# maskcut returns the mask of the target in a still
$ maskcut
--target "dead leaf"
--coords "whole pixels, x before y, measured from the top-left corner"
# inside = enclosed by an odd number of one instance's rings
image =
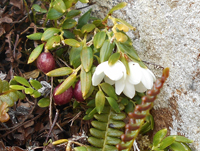
[[[34,79],[38,77],[40,73],[41,72],[37,69],[29,72],[27,72],[23,73],[24,78],[27,79],[33,78]]]
[[[1,26],[0,29],[0,38],[5,32],[5,31]]]
[[[12,23],[14,21],[12,19],[6,16],[2,18],[0,18],[0,24],[3,23]]]
[[[22,7],[23,9],[23,1],[21,0],[10,0],[10,4],[17,7],[21,10]]]

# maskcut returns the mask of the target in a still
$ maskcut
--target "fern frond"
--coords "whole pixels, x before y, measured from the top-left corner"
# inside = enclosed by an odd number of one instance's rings
[[[123,150],[124,151],[130,151],[134,142],[140,131],[142,126],[145,121],[145,117],[149,115],[149,112],[152,107],[153,107],[153,103],[160,91],[164,83],[168,77],[169,75],[169,68],[165,68],[163,71],[162,77],[161,78],[156,80],[152,89],[148,91],[147,90],[147,95],[142,97],[142,102],[140,105],[136,105],[134,112],[131,112],[128,114],[129,118],[129,122],[125,127],[125,134],[121,135],[121,139],[122,141],[121,143],[116,145],[119,151]]]
[[[85,149],[88,151],[117,151],[116,145],[121,142],[120,136],[124,133],[123,132],[121,129],[122,129],[125,127],[125,123],[122,121],[126,118],[126,114],[122,112],[120,113],[116,113],[115,110],[114,112],[110,106],[105,106],[101,114],[94,114],[95,121],[94,119],[91,123],[93,127],[93,128],[90,129],[90,133],[91,135],[88,139],[88,141],[92,146],[81,147],[77,147],[76,146],[75,151],[83,150],[82,151]]]

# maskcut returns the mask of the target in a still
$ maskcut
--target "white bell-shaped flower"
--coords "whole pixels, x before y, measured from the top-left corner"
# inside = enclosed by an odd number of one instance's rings
[[[132,62],[127,63],[129,64],[130,71],[130,75],[127,75],[128,82],[129,82],[135,86],[135,91],[140,92],[144,92],[148,89],[151,89],[153,87],[153,83],[156,79],[154,75],[150,70],[146,68],[147,69],[140,67],[140,65],[138,63]]]
[[[116,94],[120,95],[123,90],[125,86],[126,73],[126,69],[124,65],[121,61],[118,60],[115,64],[110,66],[108,63],[108,61],[102,63],[97,66],[95,71],[92,77],[92,85],[95,86],[96,86],[104,79],[106,83],[108,83],[112,85],[115,84],[115,90]]]

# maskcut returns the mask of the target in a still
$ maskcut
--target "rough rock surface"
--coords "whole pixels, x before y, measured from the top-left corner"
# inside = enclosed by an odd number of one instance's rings
[[[200,116],[199,112],[200,106],[200,5],[199,0],[124,0],[123,1],[129,4],[123,9],[114,13],[115,17],[122,18],[138,29],[134,33],[132,30],[129,34],[133,40],[133,44],[138,52],[142,60],[146,61],[149,68],[154,72],[157,77],[161,76],[162,68],[156,68],[160,66],[165,67],[170,67],[170,76],[155,104],[154,109],[152,112],[155,118],[157,130],[166,127],[168,128],[171,134],[183,135],[195,141],[191,146],[194,151],[200,150]],[[101,1],[97,0],[90,0],[96,3],[92,6],[94,14],[98,17],[103,18],[109,10],[113,6],[122,1],[123,0],[105,0]]]

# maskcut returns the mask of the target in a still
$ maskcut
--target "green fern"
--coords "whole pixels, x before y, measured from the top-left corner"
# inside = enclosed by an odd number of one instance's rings
[[[0,78],[0,122],[5,122],[9,120],[9,115],[7,114],[8,108],[6,107],[12,107],[16,101],[20,99],[24,99],[25,97],[25,96],[22,92],[15,90],[9,88],[9,83],[7,81],[3,80],[3,82]]]
[[[76,146],[75,151],[85,151],[83,150],[90,151],[117,151],[117,148],[114,146],[121,142],[120,137],[123,133],[124,132],[120,130],[124,128],[125,124],[123,121],[126,117],[126,114],[122,112],[120,113],[116,113],[116,112],[112,110],[112,108],[108,105],[109,106],[105,106],[101,114],[94,114],[95,121],[94,119],[91,123],[93,127],[93,128],[90,129],[90,134],[92,135],[88,138],[88,142],[94,147],[89,146],[83,147],[77,147]],[[122,110],[124,109],[123,105],[118,105],[122,107],[119,108]]]

